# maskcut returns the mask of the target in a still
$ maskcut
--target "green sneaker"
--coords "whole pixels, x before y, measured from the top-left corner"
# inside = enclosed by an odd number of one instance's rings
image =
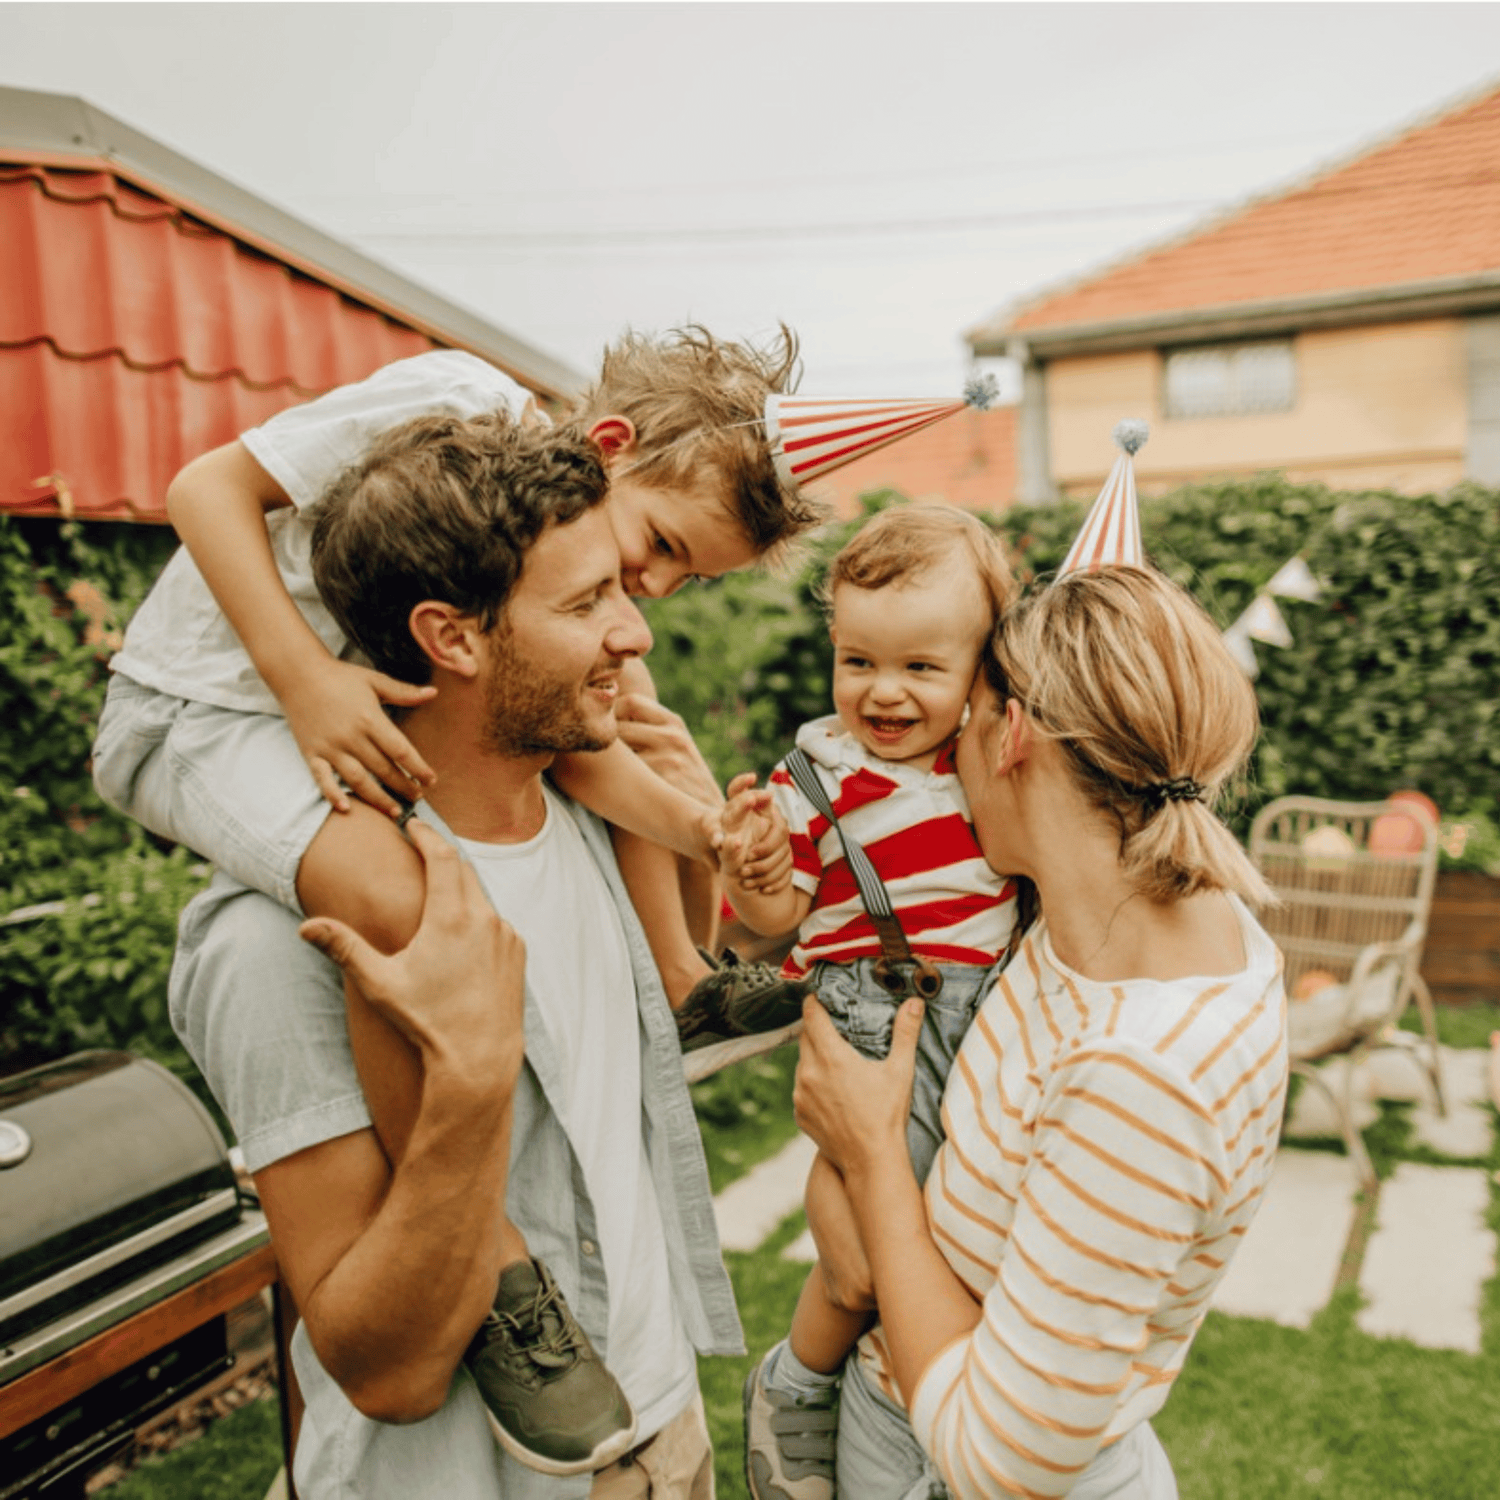
[[[504,1268],[493,1306],[464,1356],[486,1407],[495,1436],[504,1450],[523,1464],[548,1475],[563,1476],[595,1471],[621,1458],[634,1443],[637,1420],[628,1399],[599,1358],[544,1264],[533,1258]]]
[[[774,1348],[753,1367],[745,1382],[743,1393],[746,1479],[751,1500],[833,1500],[839,1393],[839,1385],[833,1384],[825,1394],[806,1402],[766,1386],[762,1374]]]
[[[683,1052],[689,1053],[714,1044],[741,1037],[777,1031],[801,1020],[804,1000],[816,992],[809,981],[785,978],[767,963],[744,963],[733,950],[725,947],[719,960],[701,948],[699,952],[713,971],[695,985],[675,1015]]]

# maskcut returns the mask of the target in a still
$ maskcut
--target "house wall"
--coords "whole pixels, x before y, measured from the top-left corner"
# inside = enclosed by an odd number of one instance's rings
[[[1059,492],[1085,497],[1096,493],[1113,460],[1112,428],[1122,417],[1145,417],[1152,435],[1135,463],[1140,488],[1157,492],[1187,481],[1280,469],[1296,482],[1320,481],[1336,488],[1387,487],[1413,494],[1445,489],[1463,478],[1469,429],[1470,347],[1463,319],[1445,319],[1303,333],[1295,338],[1297,396],[1291,412],[1230,417],[1168,419],[1162,415],[1163,357],[1156,349],[1052,361],[1046,368],[1052,475]]]

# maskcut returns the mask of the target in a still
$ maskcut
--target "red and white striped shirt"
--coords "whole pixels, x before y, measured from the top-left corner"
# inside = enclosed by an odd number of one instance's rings
[[[810,757],[844,831],[862,845],[887,888],[894,909],[913,952],[935,963],[991,966],[1009,942],[1015,914],[1014,885],[992,871],[981,854],[955,767],[952,743],[943,748],[930,772],[874,757],[832,716],[803,725],[795,742]],[[834,826],[811,806],[792,782],[784,762],[774,769],[769,781],[776,804],[790,826],[795,885],[814,897],[783,972],[803,976],[817,962],[845,963],[881,954],[878,937],[861,901]]]
[[[908,1405],[914,1432],[956,1496],[1065,1496],[1098,1451],[1161,1408],[1227,1264],[1248,1227],[1273,1164],[1287,1081],[1286,1012],[1279,952],[1243,906],[1235,901],[1248,963],[1230,976],[1103,983],[1085,979],[1058,963],[1042,923],[1026,939],[974,1018],[949,1076],[942,1113],[946,1136],[924,1190],[931,1233],[953,1270],[982,1305],[981,1321],[928,1364]],[[860,1344],[865,1372],[900,1403],[879,1328]]]

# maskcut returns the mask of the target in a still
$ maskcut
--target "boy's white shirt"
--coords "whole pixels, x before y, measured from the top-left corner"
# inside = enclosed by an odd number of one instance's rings
[[[377,435],[413,417],[439,412],[467,418],[503,408],[519,418],[531,394],[496,368],[467,353],[445,349],[392,363],[358,384],[338,388],[311,402],[282,412],[240,437],[245,447],[287,493],[293,504],[267,514],[273,556],[285,586],[305,619],[333,655],[353,656],[348,640],[320,600],[310,571],[311,523],[306,510],[344,469],[360,458]],[[179,548],[133,619],[110,668],[164,694],[234,710],[280,714],[280,706],[262,679],[186,548]]]

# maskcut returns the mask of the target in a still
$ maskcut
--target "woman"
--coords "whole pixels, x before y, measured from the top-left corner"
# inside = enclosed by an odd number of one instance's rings
[[[957,760],[984,856],[994,868],[1032,881],[1043,913],[985,999],[962,1045],[944,1097],[945,1141],[922,1194],[912,1174],[903,1138],[920,1001],[906,1003],[890,1058],[873,1063],[846,1046],[817,1006],[808,1005],[796,1094],[798,1122],[841,1171],[881,1319],[845,1372],[837,1457],[838,1492],[857,1500],[930,1495],[1023,1495],[1156,1500],[1177,1495],[1170,1465],[1151,1428],[1271,1170],[1286,1085],[1285,1006],[1278,953],[1245,908],[1268,890],[1210,807],[1250,751],[1257,723],[1254,696],[1208,619],[1183,591],[1152,571],[1112,567],[1067,576],[1008,611],[986,653]],[[845,1272],[859,1278],[859,1256],[845,1254]]]

